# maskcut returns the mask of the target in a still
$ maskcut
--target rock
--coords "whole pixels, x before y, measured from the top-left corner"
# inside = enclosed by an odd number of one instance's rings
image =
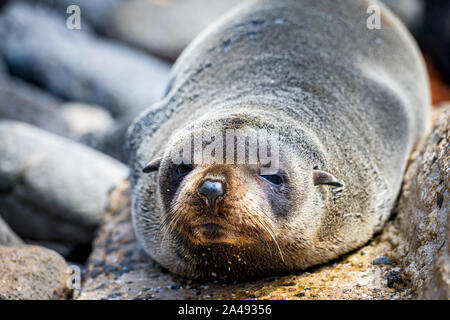
[[[121,116],[123,117],[117,118],[113,126],[103,135],[101,139],[96,139],[97,143],[95,144],[90,144],[99,150],[125,163],[128,163],[128,157],[126,153],[124,148],[126,141],[126,134],[129,127],[136,117],[129,116]]]
[[[275,277],[240,284],[199,283],[179,278],[162,269],[147,256],[135,238],[131,222],[130,209],[129,184],[123,183],[111,193],[109,209],[105,213],[101,227],[94,242],[94,249],[89,259],[79,299],[277,299],[409,299],[413,294],[408,286],[396,286],[390,289],[386,284],[386,279],[392,266],[373,266],[371,262],[378,256],[383,255],[392,249],[391,244],[380,236],[363,248],[345,256],[338,260],[297,274]],[[392,228],[392,221],[391,228],[387,228],[383,237],[387,240]],[[365,254],[361,255],[362,250]]]
[[[0,216],[0,246],[5,246],[22,244],[23,242],[10,228],[2,218]]]
[[[104,108],[79,102],[64,102],[31,84],[16,78],[4,76],[3,80],[0,76],[0,119],[6,119],[22,121],[54,133],[82,143],[116,157],[119,153],[117,149],[121,150],[124,143],[126,129],[122,129],[120,133],[116,133],[118,127],[121,127],[121,119],[116,125],[114,120],[111,116]],[[109,141],[114,133],[114,141]],[[122,154],[121,160],[125,159]],[[127,124],[131,124],[131,119]]]
[[[130,43],[169,60],[175,60],[181,52],[197,35],[217,18],[242,1],[243,0],[211,0],[207,1],[201,0],[192,0],[188,1],[180,0],[159,1],[137,0],[130,0],[125,2],[116,12],[109,34],[122,40]]]
[[[74,245],[72,244],[68,244],[59,242],[55,242],[39,241],[27,240],[26,243],[27,245],[31,245],[43,247],[52,250],[56,252],[63,257],[67,261],[73,249]]]
[[[77,102],[72,102],[63,104],[61,109],[62,117],[68,125],[70,132],[75,136],[81,136],[92,134],[103,134],[109,130],[110,130],[114,123],[114,120],[107,111],[100,107]]]
[[[434,115],[434,126],[428,138],[424,140],[412,155],[409,166],[405,174],[404,183],[397,209],[396,225],[399,231],[398,235],[391,240],[397,244],[396,254],[402,266],[404,274],[411,280],[413,289],[418,292],[418,296],[431,296],[436,297],[440,294],[442,299],[449,299],[450,267],[449,262],[450,258],[448,241],[450,232],[449,213],[450,202],[449,198],[450,150],[450,103],[437,109]]]
[[[116,124],[110,113],[101,107],[78,102],[71,102],[63,104],[61,110],[61,115],[68,127],[71,135],[75,140],[105,153],[125,163],[125,158],[120,158],[115,148],[109,149],[105,141],[109,138],[111,134],[116,128]],[[125,131],[122,136],[116,136],[116,142],[122,150],[124,144],[125,136]]]
[[[23,123],[5,120],[0,122],[0,216],[23,238],[42,241],[62,241],[76,243],[89,242],[102,217],[104,209],[108,201],[108,191],[128,176],[128,170],[123,164],[87,147]]]
[[[70,137],[70,131],[67,124],[60,114],[61,108],[60,109],[61,101],[42,90],[17,78],[4,77],[6,78],[0,78],[0,119],[9,119],[21,121],[28,123],[59,135]]]
[[[438,249],[438,255],[434,260],[430,275],[426,279],[424,284],[419,293],[419,298],[424,299],[433,299],[450,300],[450,246],[449,242],[450,236],[450,217],[448,213],[449,205],[449,186],[449,140],[450,142],[449,134],[450,104],[445,105],[440,107],[443,109],[437,111],[435,125],[435,133],[437,130],[437,136],[443,137],[443,141],[441,141],[440,148],[444,149],[444,160],[447,166],[443,168],[441,167],[440,172],[443,173],[443,179],[446,179],[446,190],[443,195],[437,195],[437,205],[444,209],[447,217],[445,243]]]
[[[391,288],[393,287],[395,282],[401,282],[402,280],[402,274],[400,270],[400,269],[397,268],[390,271],[387,277],[387,284],[389,288]]]
[[[373,265],[392,265],[393,263],[391,259],[389,257],[385,256],[379,256],[381,257],[376,257],[372,262]]]
[[[71,290],[67,287],[70,280],[69,267],[63,258],[55,252],[51,250],[36,246],[19,245],[10,247],[0,246],[0,300],[24,300],[65,299],[69,297]]]
[[[423,287],[420,291],[418,297],[421,299],[446,300],[450,300],[450,253],[447,245],[447,251],[443,251],[434,262],[430,277],[428,278]],[[450,234],[446,237],[449,239]]]
[[[116,120],[104,109],[98,106],[90,105],[78,102],[71,102],[63,105],[61,111],[63,120],[64,118],[74,139],[84,144],[96,149],[125,163],[127,159],[123,151],[125,143],[126,133],[126,129],[121,129],[122,122],[121,118]],[[131,121],[126,124],[128,129]]]
[[[0,51],[4,56],[11,73],[36,83],[64,99],[99,105],[107,109],[115,116],[125,113],[135,115],[163,96],[168,77],[169,65],[160,60],[115,42],[97,37],[84,30],[67,30],[65,19],[50,9],[21,2],[12,2],[0,13]]]

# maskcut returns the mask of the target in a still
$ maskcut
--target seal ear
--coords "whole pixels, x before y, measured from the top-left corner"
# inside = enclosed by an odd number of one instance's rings
[[[153,172],[158,170],[161,163],[162,158],[160,157],[158,157],[151,161],[143,168],[142,172],[147,173]]]
[[[331,174],[327,172],[315,169],[314,171],[313,169],[313,177],[314,185],[328,185],[336,187],[343,187],[343,183],[336,178]]]

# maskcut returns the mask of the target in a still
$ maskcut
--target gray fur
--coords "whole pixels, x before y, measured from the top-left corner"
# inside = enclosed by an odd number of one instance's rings
[[[151,257],[171,271],[188,277],[209,278],[208,271],[195,269],[196,256],[184,257],[177,245],[162,239],[160,228],[164,190],[160,190],[157,183],[163,173],[143,174],[142,170],[147,163],[165,152],[169,142],[190,129],[189,125],[197,127],[221,127],[227,115],[247,117],[253,126],[264,128],[279,127],[284,154],[293,178],[294,204],[287,215],[277,220],[277,236],[285,253],[284,258],[261,250],[248,266],[236,266],[229,278],[238,279],[292,271],[328,261],[362,245],[381,229],[390,214],[399,191],[408,156],[414,145],[427,131],[430,108],[429,88],[423,59],[411,36],[395,16],[379,2],[366,0],[256,0],[241,5],[205,31],[185,50],[173,68],[171,82],[164,99],[143,113],[129,130],[128,147],[132,177],[133,219],[137,236]],[[330,173],[345,185],[342,189],[328,186],[314,186],[312,179],[313,167]],[[371,3],[382,7],[382,30],[366,29],[367,8]],[[216,252],[214,259],[219,264],[226,261],[220,259],[221,252]],[[300,206],[298,196],[301,192],[303,198]]]

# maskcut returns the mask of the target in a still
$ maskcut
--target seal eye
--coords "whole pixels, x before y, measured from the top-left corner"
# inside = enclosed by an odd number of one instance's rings
[[[193,170],[193,166],[192,165],[184,164],[180,164],[176,169],[176,171],[179,176],[183,176],[188,174],[189,172]]]
[[[268,181],[272,184],[277,186],[281,186],[283,183],[283,179],[278,175],[261,175],[261,177]]]

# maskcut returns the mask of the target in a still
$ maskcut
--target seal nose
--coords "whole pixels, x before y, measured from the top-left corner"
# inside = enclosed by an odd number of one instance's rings
[[[206,197],[208,200],[210,207],[211,211],[214,211],[215,203],[216,199],[224,194],[224,188],[222,182],[218,181],[205,180],[198,188],[199,193]]]

